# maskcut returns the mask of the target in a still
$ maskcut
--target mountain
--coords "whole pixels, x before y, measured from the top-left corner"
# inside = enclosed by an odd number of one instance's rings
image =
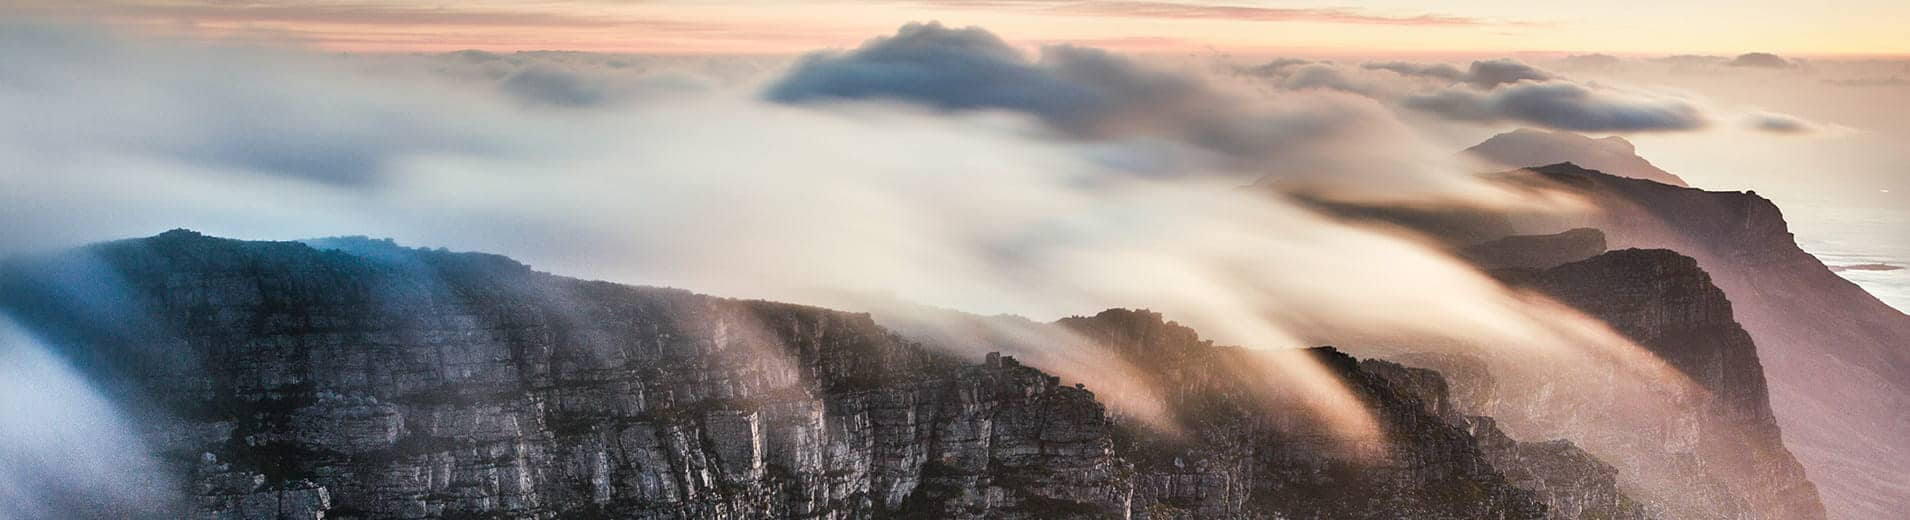
[[[1523,168],[1563,162],[1571,162],[1595,170],[1618,176],[1652,181],[1673,186],[1689,186],[1683,179],[1659,168],[1637,154],[1633,144],[1618,135],[1595,139],[1571,132],[1530,129],[1519,129],[1499,134],[1465,150],[1466,155],[1483,160],[1499,168]]]
[[[1503,275],[1602,321],[1654,355],[1704,390],[1691,402],[1681,404],[1694,412],[1645,436],[1646,447],[1685,446],[1689,449],[1619,463],[1638,468],[1647,485],[1639,486],[1642,495],[1673,505],[1672,517],[1689,518],[1711,513],[1724,496],[1744,500],[1746,510],[1768,519],[1806,519],[1826,517],[1815,487],[1806,477],[1802,467],[1785,445],[1768,399],[1764,364],[1750,335],[1735,321],[1732,304],[1693,259],[1672,251],[1626,249],[1538,271]],[[1690,490],[1695,482],[1711,483],[1697,489],[1724,489],[1728,493],[1708,500]],[[1576,430],[1571,420],[1558,425],[1560,435]]]
[[[1612,248],[1667,248],[1692,257],[1730,301],[1736,319],[1754,340],[1769,385],[1771,406],[1786,441],[1819,489],[1831,517],[1845,520],[1910,516],[1910,485],[1901,476],[1910,463],[1910,390],[1910,318],[1839,276],[1798,246],[1776,204],[1751,192],[1713,192],[1609,175],[1567,163],[1510,173],[1511,178],[1583,196],[1596,211],[1548,223],[1554,229],[1593,227],[1604,231]]]
[[[26,326],[131,414],[149,448],[183,481],[178,502],[131,511],[68,512],[73,517],[332,518],[1400,518],[1543,518],[1550,502],[1592,512],[1628,503],[1600,463],[1561,446],[1516,444],[1476,419],[1456,419],[1440,395],[1401,386],[1393,374],[1331,349],[1266,352],[1214,345],[1154,313],[1120,310],[1039,326],[1084,337],[1147,368],[1145,377],[1162,384],[1179,428],[1165,431],[1109,410],[1096,394],[1096,380],[1073,385],[1006,355],[954,355],[988,347],[932,345],[898,335],[865,315],[780,303],[715,298],[674,289],[634,287],[551,276],[501,256],[403,248],[386,241],[247,242],[177,231],[0,263],[0,310]],[[1342,381],[1377,423],[1379,435],[1357,437],[1328,428],[1302,405],[1263,397],[1264,372],[1223,378],[1275,355],[1308,357]]]
[[[1754,341],[1734,319],[1733,306],[1694,260],[1672,251],[1630,249],[1605,252],[1551,266],[1507,267],[1492,272],[1512,287],[1540,294],[1581,313],[1631,342],[1639,351],[1558,352],[1495,348],[1449,348],[1436,352],[1414,352],[1362,344],[1358,351],[1445,374],[1456,415],[1496,424],[1511,440],[1563,442],[1614,469],[1619,490],[1651,517],[1801,519],[1826,517],[1815,488],[1785,444],[1767,398],[1764,370]],[[1504,250],[1508,244],[1559,245],[1570,255],[1519,253],[1518,259],[1577,257],[1597,236],[1582,229],[1545,237],[1523,237],[1492,244],[1488,251]]]

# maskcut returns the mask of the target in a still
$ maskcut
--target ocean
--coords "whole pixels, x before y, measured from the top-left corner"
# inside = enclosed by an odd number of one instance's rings
[[[1910,312],[1910,208],[1823,204],[1801,204],[1796,208],[1782,208],[1800,247],[1814,255],[1841,275],[1901,311]]]

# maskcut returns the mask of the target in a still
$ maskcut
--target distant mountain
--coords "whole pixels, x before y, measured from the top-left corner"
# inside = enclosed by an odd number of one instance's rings
[[[1504,168],[1522,168],[1569,162],[1594,170],[1623,177],[1647,180],[1674,186],[1689,186],[1684,180],[1656,166],[1638,155],[1633,144],[1621,137],[1613,136],[1597,139],[1569,132],[1528,129],[1520,129],[1496,135],[1464,151],[1469,155]]]
[[[1371,411],[1381,434],[1354,437],[1327,427],[1300,403],[1262,397],[1266,373],[1251,370],[1269,353],[1213,345],[1155,313],[1119,310],[1032,326],[1092,339],[1163,385],[1177,431],[1162,431],[1109,411],[1095,394],[1102,380],[1074,386],[1009,356],[977,354],[991,345],[932,346],[881,327],[867,314],[578,280],[542,273],[502,256],[404,248],[385,241],[352,238],[299,242],[248,242],[177,232],[0,262],[0,310],[32,330],[135,416],[148,443],[185,482],[176,509],[92,514],[70,510],[71,517],[334,518],[1331,518],[1524,519],[1546,517],[1549,502],[1575,517],[1637,517],[1606,465],[1564,445],[1525,445],[1505,438],[1483,418],[1457,418],[1424,370],[1403,387],[1398,368],[1373,367],[1329,348],[1285,352],[1315,359]]]

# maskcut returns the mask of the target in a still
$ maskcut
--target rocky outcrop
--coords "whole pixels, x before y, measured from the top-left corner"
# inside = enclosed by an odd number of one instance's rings
[[[1643,506],[1626,495],[1620,488],[1615,468],[1563,439],[1538,442],[1516,441],[1499,429],[1495,420],[1490,417],[1465,414],[1453,403],[1446,378],[1432,370],[1409,367],[1388,361],[1369,359],[1361,362],[1362,369],[1381,378],[1397,393],[1417,400],[1426,412],[1467,430],[1489,462],[1516,486],[1536,492],[1547,506],[1547,519],[1650,519]],[[1469,389],[1492,388],[1491,378],[1482,372],[1467,373]],[[1440,364],[1459,366],[1465,361],[1447,356]],[[1474,394],[1473,399],[1485,398]]]
[[[1776,205],[1751,192],[1710,192],[1624,178],[1561,163],[1511,175],[1515,179],[1564,190],[1587,199],[1596,210],[1583,218],[1551,223],[1556,228],[1592,226],[1604,230],[1613,247],[1667,248],[1691,256],[1728,298],[1735,317],[1753,339],[1770,388],[1770,406],[1787,442],[1819,487],[1831,517],[1850,520],[1910,516],[1910,490],[1903,482],[1901,469],[1910,463],[1910,394],[1910,317],[1888,306],[1799,249]]]
[[[208,518],[1350,518],[1539,518],[1545,506],[1494,468],[1469,432],[1428,411],[1346,356],[1328,349],[1308,352],[1348,384],[1384,429],[1384,437],[1349,439],[1322,433],[1304,413],[1259,400],[1239,379],[1201,375],[1244,365],[1257,352],[1213,346],[1157,315],[1121,310],[1060,325],[1127,348],[1171,393],[1183,431],[1169,434],[1108,412],[1092,393],[1002,355],[970,360],[897,336],[864,315],[779,303],[719,299],[671,289],[631,287],[542,274],[501,256],[406,249],[379,241],[245,242],[177,232],[0,264],[0,308],[32,328],[128,409],[140,409],[147,440],[184,475],[197,517]],[[1361,441],[1381,457],[1352,457],[1334,448]]]

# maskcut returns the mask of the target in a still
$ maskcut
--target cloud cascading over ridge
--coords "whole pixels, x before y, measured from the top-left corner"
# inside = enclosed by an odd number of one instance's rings
[[[84,128],[0,132],[0,156],[15,168],[1,170],[0,216],[34,233],[0,236],[0,255],[185,226],[218,235],[258,238],[372,234],[407,242],[506,253],[553,272],[743,296],[866,308],[876,293],[985,314],[1011,313],[1050,318],[1114,307],[1150,307],[1224,342],[1267,348],[1309,345],[1328,331],[1380,333],[1569,351],[1581,343],[1552,324],[1580,319],[1529,306],[1526,298],[1413,237],[1339,220],[1266,190],[1240,190],[1249,179],[1336,181],[1334,192],[1415,200],[1449,198],[1477,179],[1440,170],[1449,151],[1428,148],[1373,99],[1313,91],[1264,101],[1226,89],[1210,77],[1182,76],[1092,49],[1053,48],[1039,61],[1020,60],[984,32],[912,26],[927,37],[898,50],[882,39],[849,54],[817,57],[787,73],[791,79],[868,63],[925,76],[839,96],[770,103],[756,90],[709,89],[652,102],[637,98],[582,107],[533,104],[498,86],[500,75],[366,73],[391,66],[358,59],[82,35],[14,39],[0,53],[16,81],[0,83],[0,110],[49,119],[54,112],[113,131],[104,137]],[[183,150],[138,145],[176,133],[215,137],[248,130],[253,114],[286,109],[273,104],[324,106],[328,111],[274,120],[282,137],[331,132],[322,138],[351,143],[405,142],[412,131],[516,146],[379,147],[380,165],[352,182],[264,163],[220,160],[217,146]],[[1281,385],[1303,380],[1329,409],[1358,410],[1357,400],[1302,362],[1267,378]],[[989,71],[990,83],[913,69],[921,55],[972,61],[965,70]],[[110,84],[139,84],[137,103],[117,97]],[[356,149],[303,148],[315,162]],[[148,117],[192,113],[185,130]],[[951,81],[987,92],[950,92],[933,81]],[[1053,100],[1053,92],[1088,93],[1087,102]],[[223,88],[194,90],[213,77]]]

